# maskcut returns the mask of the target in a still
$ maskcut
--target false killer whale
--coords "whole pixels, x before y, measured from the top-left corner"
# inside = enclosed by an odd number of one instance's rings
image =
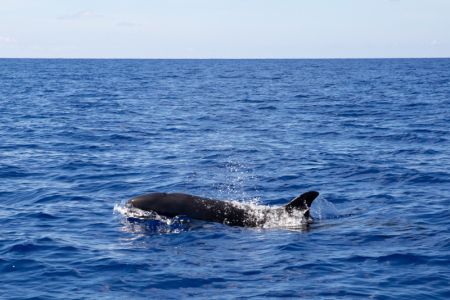
[[[273,208],[262,206],[258,208],[248,204],[204,198],[187,194],[179,193],[155,193],[145,194],[134,198],[128,201],[128,205],[134,208],[146,211],[153,212],[166,217],[173,217],[182,215],[194,219],[206,221],[217,222],[232,226],[258,227],[262,226],[269,220],[274,219],[278,219],[291,216],[300,216],[303,224],[308,224],[312,222],[310,214],[310,205],[319,194],[317,191],[309,191],[295,198],[285,206]]]

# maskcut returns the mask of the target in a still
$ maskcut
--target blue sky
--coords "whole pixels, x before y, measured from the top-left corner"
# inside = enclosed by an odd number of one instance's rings
[[[0,0],[0,57],[56,57],[103,58],[335,58],[386,57],[450,57],[450,0],[129,0],[125,1],[107,0]]]

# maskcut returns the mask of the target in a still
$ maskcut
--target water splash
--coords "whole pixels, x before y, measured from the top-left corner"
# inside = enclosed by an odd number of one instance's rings
[[[144,233],[179,233],[190,230],[191,219],[185,216],[177,216],[173,218],[162,216],[152,211],[146,211],[135,208],[128,204],[116,204],[114,207],[113,212],[121,216],[121,221],[123,225],[122,230],[128,232],[141,234]]]
[[[248,217],[250,219],[261,228],[283,228],[302,229],[306,227],[312,220],[305,217],[304,212],[299,210],[295,210],[291,212],[286,211],[283,207],[279,206],[273,206],[261,205],[253,203],[244,203],[236,201],[232,201],[232,204],[238,208],[243,209],[247,211]]]
[[[315,220],[322,220],[327,219],[336,218],[340,216],[340,214],[335,205],[324,198],[320,197],[312,203],[311,212]]]
[[[257,192],[256,185],[256,177],[250,167],[244,163],[238,160],[229,159],[225,164],[218,172],[215,172],[215,181],[221,183],[216,185],[216,198],[233,200],[241,202],[259,203],[260,198],[249,194],[249,188]]]

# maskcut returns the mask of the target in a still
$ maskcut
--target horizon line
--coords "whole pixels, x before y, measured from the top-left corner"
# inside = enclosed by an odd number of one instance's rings
[[[0,57],[0,59],[4,60],[11,59],[20,59],[37,60],[41,59],[54,60],[358,60],[367,59],[367,60],[390,59],[450,59],[450,56],[434,56],[430,57],[422,56],[389,57],[385,57],[234,57],[206,57],[202,58],[188,57]]]

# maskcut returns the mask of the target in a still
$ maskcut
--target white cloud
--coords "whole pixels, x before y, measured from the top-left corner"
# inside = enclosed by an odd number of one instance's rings
[[[442,43],[438,40],[432,40],[431,42],[431,46],[436,47],[441,45]]]
[[[139,27],[142,25],[138,23],[123,21],[125,22],[121,22],[117,23],[117,26],[124,27]]]
[[[17,40],[11,37],[7,36],[0,36],[0,44],[13,44],[17,42]]]
[[[62,16],[57,19],[66,20],[71,20],[88,19],[97,18],[102,16],[93,11],[89,10],[84,10],[75,13]]]

